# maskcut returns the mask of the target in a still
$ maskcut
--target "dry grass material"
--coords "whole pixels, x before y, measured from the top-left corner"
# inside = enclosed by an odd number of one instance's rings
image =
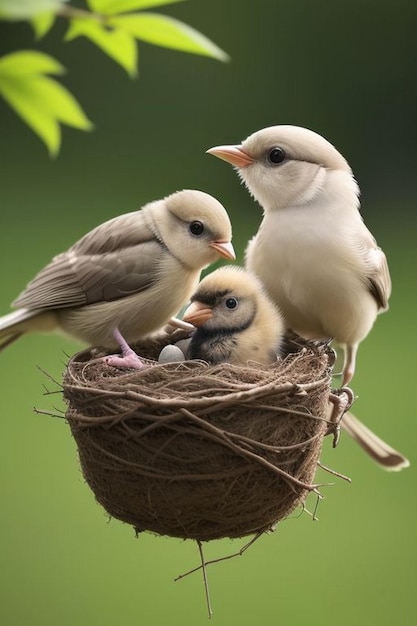
[[[203,541],[225,537],[238,537],[270,530],[304,501],[309,492],[318,490],[314,477],[324,435],[335,431],[336,423],[350,403],[350,396],[342,390],[337,398],[331,391],[331,374],[335,355],[326,343],[305,342],[293,337],[287,339],[287,357],[270,367],[253,363],[250,367],[238,367],[227,364],[212,366],[198,360],[160,365],[155,360],[164,345],[180,337],[175,333],[135,345],[136,351],[149,359],[147,368],[126,371],[110,368],[88,350],[77,354],[70,360],[64,379],[64,395],[68,405],[66,416],[77,444],[83,473],[97,500],[111,516],[133,525],[138,532],[147,530],[160,534]],[[333,401],[335,408],[331,417],[329,409]]]

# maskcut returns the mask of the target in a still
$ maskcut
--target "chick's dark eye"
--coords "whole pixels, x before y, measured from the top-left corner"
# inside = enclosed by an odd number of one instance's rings
[[[194,221],[190,224],[189,228],[190,232],[194,235],[197,236],[201,235],[204,231],[204,224],[200,221]]]
[[[238,304],[238,300],[237,299],[233,297],[229,297],[225,302],[226,307],[229,309],[233,309],[237,308]]]
[[[274,164],[278,164],[282,163],[285,159],[286,158],[286,154],[284,149],[279,147],[274,147],[269,151],[268,156],[269,161]]]

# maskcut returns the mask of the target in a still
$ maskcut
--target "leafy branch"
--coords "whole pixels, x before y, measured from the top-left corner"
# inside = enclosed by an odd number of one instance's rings
[[[30,22],[37,40],[45,36],[59,17],[69,21],[64,40],[68,42],[82,36],[89,40],[123,68],[131,78],[138,75],[138,40],[159,46],[194,54],[206,56],[223,62],[228,60],[227,54],[200,32],[180,21],[168,16],[142,10],[183,1],[179,0],[86,0],[86,8],[78,8],[68,4],[66,0],[0,0],[0,19],[11,21],[25,20]],[[52,156],[58,155],[61,143],[61,123],[85,131],[93,129],[93,125],[73,95],[55,79],[50,76],[64,74],[65,68],[50,55],[32,50],[21,50],[0,57],[0,94],[12,108],[44,142]]]

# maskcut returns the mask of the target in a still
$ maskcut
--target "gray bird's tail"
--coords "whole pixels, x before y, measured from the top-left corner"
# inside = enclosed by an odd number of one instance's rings
[[[410,464],[407,458],[387,444],[357,418],[352,413],[348,412],[342,417],[341,425],[344,429],[363,449],[374,461],[387,471],[397,471],[409,467]]]
[[[28,326],[27,321],[39,314],[39,311],[35,311],[27,309],[18,309],[18,310],[0,317],[0,351],[4,350],[4,349],[18,339],[23,334],[28,331]]]

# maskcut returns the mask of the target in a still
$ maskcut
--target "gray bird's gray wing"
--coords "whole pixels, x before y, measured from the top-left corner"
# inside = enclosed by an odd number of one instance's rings
[[[31,281],[19,297],[14,301],[13,306],[40,309],[74,307],[121,298],[140,292],[150,287],[158,279],[157,268],[162,255],[167,251],[162,243],[156,239],[140,211],[117,217],[101,225],[86,235],[66,252],[58,255]]]

